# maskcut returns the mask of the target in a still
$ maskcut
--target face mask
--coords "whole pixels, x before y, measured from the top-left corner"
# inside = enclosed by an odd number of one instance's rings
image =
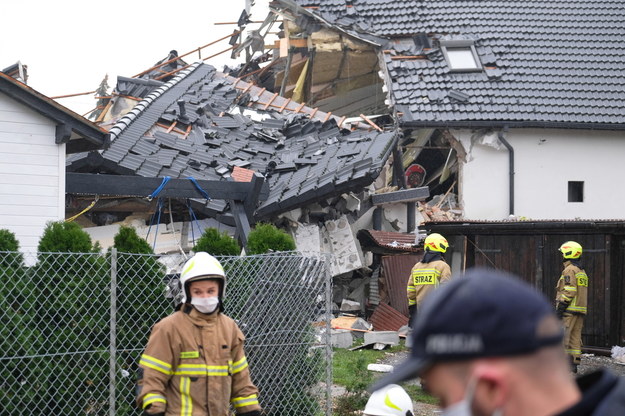
[[[464,398],[460,401],[446,408],[442,412],[442,416],[472,416],[471,405],[474,399],[475,389],[478,380],[474,379],[469,382]],[[503,413],[501,409],[496,409],[492,416],[502,416]]]
[[[192,298],[191,303],[199,312],[207,314],[214,312],[217,307],[219,303],[219,299],[216,295],[211,297],[199,298]]]

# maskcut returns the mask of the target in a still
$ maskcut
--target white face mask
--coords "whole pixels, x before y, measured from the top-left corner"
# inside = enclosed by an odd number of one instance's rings
[[[468,384],[466,392],[464,398],[460,401],[444,409],[443,410],[441,416],[472,416],[471,406],[474,399],[475,390],[477,382],[477,379],[471,379]],[[503,414],[502,409],[496,409],[492,416],[502,416]]]
[[[209,314],[215,311],[219,303],[219,298],[216,296],[210,296],[212,297],[196,298],[192,298],[191,303],[198,311],[202,313]]]

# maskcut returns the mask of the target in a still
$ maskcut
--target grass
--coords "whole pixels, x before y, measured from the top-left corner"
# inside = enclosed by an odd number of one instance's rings
[[[406,351],[405,345],[401,344],[385,350],[362,349],[351,351],[347,349],[334,349],[333,362],[333,383],[346,387],[347,393],[337,398],[334,414],[335,416],[352,415],[355,411],[364,409],[370,394],[365,390],[381,375],[367,370],[368,364],[376,363],[384,358],[389,354]],[[435,404],[437,400],[423,391],[418,385],[404,383],[402,386],[414,401]]]

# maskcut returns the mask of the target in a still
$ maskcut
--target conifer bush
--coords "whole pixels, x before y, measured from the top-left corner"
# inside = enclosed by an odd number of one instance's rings
[[[248,237],[247,249],[247,253],[251,255],[256,254],[263,254],[272,251],[290,251],[295,250],[296,246],[293,237],[284,231],[271,224],[258,224],[250,233]]]
[[[14,233],[9,230],[4,229],[0,229],[0,267],[15,267],[23,265],[23,255],[17,251],[19,251],[19,243]]]
[[[225,231],[220,233],[216,228],[207,228],[197,242],[193,248],[194,252],[204,251],[214,256],[235,256],[240,254],[241,248],[235,239],[228,235]]]

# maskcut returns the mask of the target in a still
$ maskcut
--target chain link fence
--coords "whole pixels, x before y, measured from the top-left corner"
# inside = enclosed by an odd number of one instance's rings
[[[177,292],[177,272],[186,259],[182,255],[159,258],[155,256],[119,253],[112,249],[106,254],[38,253],[35,258],[25,258],[26,254],[0,251],[0,413],[4,415],[138,415],[142,412],[134,406],[137,364],[154,323],[172,312]],[[225,313],[235,319],[246,336],[246,352],[253,380],[260,390],[259,399],[266,415],[331,415],[331,355],[329,325],[331,317],[331,281],[327,259],[295,253],[277,253],[269,255],[219,258],[226,272]]]

